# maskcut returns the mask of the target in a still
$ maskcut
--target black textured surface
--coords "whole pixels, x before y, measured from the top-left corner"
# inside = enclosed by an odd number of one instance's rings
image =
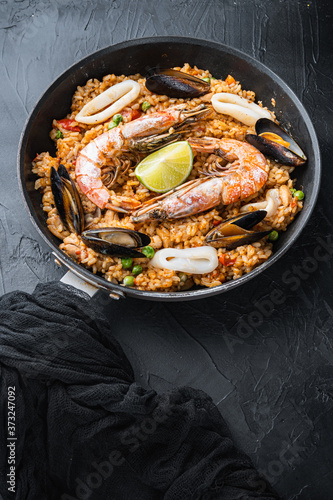
[[[120,302],[103,301],[103,307],[112,322],[114,330],[134,367],[138,382],[159,391],[179,384],[201,388],[211,395],[229,424],[236,442],[251,456],[258,467],[265,472],[280,494],[291,500],[332,499],[333,474],[332,443],[333,376],[332,335],[333,318],[332,263],[333,251],[331,193],[333,54],[332,23],[332,5],[330,1],[263,0],[189,1],[103,1],[74,3],[66,0],[23,1],[0,2],[1,78],[1,170],[0,175],[1,293],[17,289],[32,291],[37,283],[60,278],[63,273],[54,264],[48,248],[33,228],[19,195],[15,171],[18,140],[26,118],[40,95],[55,77],[79,59],[98,49],[130,38],[159,35],[183,35],[209,39],[228,44],[253,56],[265,64],[286,81],[303,103],[311,116],[319,138],[323,162],[322,188],[316,210],[294,247],[277,263],[255,281],[227,294],[192,303],[154,303],[130,299]]]
[[[90,301],[88,296],[60,282],[39,284],[32,295],[20,291],[8,293],[0,299],[0,406],[5,406],[10,386],[18,398],[16,420],[17,455],[19,459],[16,484],[16,495],[8,494],[7,475],[9,471],[7,453],[0,454],[0,498],[23,500],[198,500],[281,500],[253,466],[248,456],[234,446],[228,428],[219,411],[207,394],[189,387],[179,387],[158,395],[150,388],[144,389],[135,382],[132,368],[122,349],[111,333],[109,322],[101,316],[99,306]],[[0,448],[5,449],[7,444],[15,444],[13,437],[8,440],[9,431],[6,418],[0,421]]]

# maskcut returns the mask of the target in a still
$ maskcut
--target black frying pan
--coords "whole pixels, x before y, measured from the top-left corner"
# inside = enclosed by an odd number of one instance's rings
[[[308,221],[315,204],[319,188],[321,171],[320,156],[317,138],[309,117],[303,106],[288,86],[276,75],[262,64],[245,54],[224,45],[208,41],[181,37],[156,37],[127,41],[96,52],[77,63],[60,76],[43,94],[28,119],[21,137],[18,158],[18,176],[21,189],[31,220],[41,235],[61,262],[75,273],[90,283],[113,292],[115,296],[124,294],[144,299],[173,301],[198,299],[224,292],[255,278],[280,258],[292,245]],[[182,292],[146,292],[112,284],[76,263],[58,248],[59,240],[48,231],[46,223],[46,216],[41,207],[41,194],[33,188],[36,178],[31,170],[31,163],[38,152],[46,151],[55,154],[55,147],[49,136],[52,120],[63,118],[69,111],[73,93],[78,85],[84,85],[89,78],[101,78],[107,74],[147,74],[151,68],[181,66],[185,62],[208,70],[218,78],[225,78],[229,73],[242,83],[242,88],[255,91],[257,99],[272,110],[271,99],[274,98],[276,103],[275,111],[283,126],[291,127],[294,139],[302,145],[308,157],[308,161],[305,166],[297,168],[295,175],[298,180],[298,185],[303,185],[306,191],[306,197],[303,210],[274,245],[274,255],[267,261],[249,273],[234,281],[227,282],[215,288],[198,288]]]

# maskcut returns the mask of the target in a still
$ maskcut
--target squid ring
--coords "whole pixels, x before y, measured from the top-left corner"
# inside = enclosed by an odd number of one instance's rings
[[[210,246],[199,247],[184,249],[167,248],[157,251],[151,261],[151,265],[157,268],[174,270],[194,274],[206,274],[212,272],[218,265],[218,261],[217,250]]]
[[[217,93],[211,98],[212,105],[216,112],[231,116],[244,124],[248,126],[254,126],[257,120],[261,118],[267,118],[272,120],[272,115],[269,111],[250,101],[240,96],[228,93]]]
[[[97,124],[105,121],[128,105],[137,98],[140,92],[140,84],[130,79],[119,83],[109,88],[87,103],[75,117],[75,121],[87,124]]]
[[[265,218],[270,218],[275,214],[281,203],[278,189],[271,189],[267,191],[266,200],[261,202],[251,203],[245,205],[240,208],[240,212],[245,212],[255,210],[259,210],[263,209],[267,211]]]

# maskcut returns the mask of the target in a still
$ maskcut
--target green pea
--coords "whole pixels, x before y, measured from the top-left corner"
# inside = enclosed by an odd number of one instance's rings
[[[61,131],[59,130],[57,130],[56,138],[58,139],[63,138],[63,135]]]
[[[155,253],[154,249],[150,246],[147,246],[142,249],[142,253],[148,258],[152,259]]]
[[[295,198],[296,196],[298,200],[303,200],[305,195],[304,196],[304,192],[299,190],[300,191],[296,191],[294,194]]]
[[[137,275],[141,273],[142,271],[142,266],[140,265],[137,265],[133,266],[132,270],[132,274],[135,275]]]
[[[111,123],[110,124],[109,122],[108,129],[111,129],[119,125],[123,120],[123,118],[121,114],[115,114]]]
[[[279,236],[279,233],[275,230],[273,230],[273,232],[272,230],[268,236],[268,239],[273,242],[277,240]]]
[[[123,118],[121,114],[115,114],[113,117],[113,122],[117,125],[119,125],[123,120]]]
[[[151,105],[148,101],[144,101],[141,106],[142,111],[146,112],[151,106]]]
[[[206,77],[201,79],[204,81],[210,83],[211,79],[212,78]]]
[[[134,285],[134,277],[132,276],[125,276],[123,280],[123,284],[126,286],[130,286],[130,287]]]
[[[292,194],[293,198],[296,192],[296,189],[292,188],[290,190]]]
[[[122,267],[125,269],[130,269],[132,266],[133,261],[132,258],[123,258],[121,259]]]

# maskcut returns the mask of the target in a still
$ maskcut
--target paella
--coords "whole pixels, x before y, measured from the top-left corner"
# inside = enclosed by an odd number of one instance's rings
[[[304,192],[291,173],[306,162],[305,153],[275,118],[275,102],[261,103],[253,91],[244,89],[233,75],[216,75],[186,63],[181,67],[152,70],[149,75],[106,75],[102,80],[90,79],[74,93],[70,111],[66,117],[53,120],[50,136],[56,145],[56,156],[47,152],[39,153],[33,162],[33,171],[38,177],[34,187],[42,192],[42,205],[47,217],[47,227],[59,240],[60,249],[77,262],[113,283],[148,291],[168,291],[187,290],[196,285],[214,287],[239,277],[265,262],[274,252],[274,243],[303,207]]]

